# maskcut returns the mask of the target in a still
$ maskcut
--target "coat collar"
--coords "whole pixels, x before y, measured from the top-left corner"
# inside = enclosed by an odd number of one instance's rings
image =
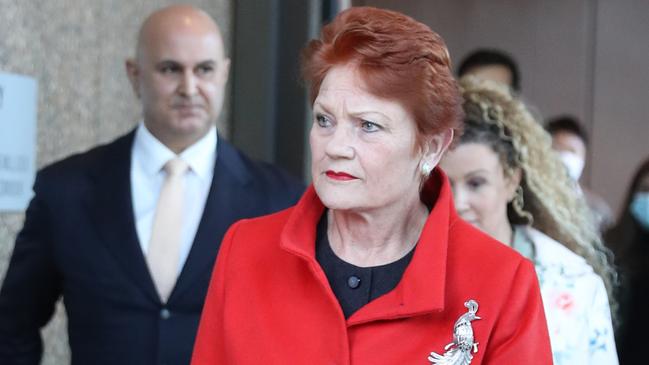
[[[349,326],[380,319],[405,317],[444,310],[447,257],[449,238],[449,227],[457,218],[447,177],[440,169],[436,169],[422,190],[422,200],[432,208],[424,227],[414,255],[401,280],[395,289],[371,302],[352,315],[348,320]],[[317,279],[324,282],[325,286],[329,287],[325,276],[315,258],[315,241],[317,224],[325,208],[316,193],[313,186],[310,186],[289,217],[281,235],[280,244],[283,249],[300,257],[308,262],[317,274]]]
[[[87,196],[87,207],[92,220],[101,239],[105,246],[122,268],[143,291],[155,302],[159,299],[149,272],[144,255],[139,245],[135,225],[130,182],[131,150],[134,138],[134,131],[98,149],[99,156],[90,168],[89,175],[93,188],[92,192]]]
[[[212,126],[210,130],[200,139],[177,155],[170,149],[157,139],[147,128],[141,121],[135,131],[132,152],[132,163],[138,166],[146,175],[150,177],[160,173],[166,163],[171,159],[179,156],[182,160],[188,164],[192,172],[202,180],[206,180],[211,179],[214,169],[214,164],[217,157],[216,153],[218,141],[216,127]]]
[[[89,170],[89,176],[93,186],[92,192],[86,199],[87,208],[103,243],[135,283],[154,301],[160,300],[149,272],[146,260],[138,242],[133,209],[130,181],[131,153],[135,132],[133,131],[107,145],[100,147],[98,159]],[[253,178],[241,156],[235,148],[218,135],[217,158],[214,168],[214,175],[201,220],[189,254],[168,301],[172,302],[181,297],[184,291],[193,287],[198,276],[213,266],[220,242],[231,222],[233,217],[244,216],[246,208],[253,204],[244,192]]]
[[[170,302],[183,295],[183,292],[193,287],[198,277],[207,270],[213,267],[221,243],[221,239],[233,221],[233,217],[248,217],[250,206],[254,206],[255,202],[253,197],[245,193],[253,179],[239,152],[219,135],[217,149],[217,158],[214,169],[214,175],[201,220],[187,259],[179,276],[175,287],[169,298]]]

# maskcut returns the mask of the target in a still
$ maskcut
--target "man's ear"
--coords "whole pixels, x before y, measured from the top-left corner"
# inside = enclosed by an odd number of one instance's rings
[[[438,164],[446,150],[447,150],[453,139],[454,133],[453,129],[449,128],[427,139],[427,140],[422,147],[423,149],[422,160],[428,163],[431,167],[435,167]]]
[[[137,97],[140,98],[139,83],[139,68],[136,61],[133,59],[127,59],[125,63],[126,72],[131,85],[134,92]]]
[[[219,68],[220,68],[219,73],[219,81],[222,85],[223,84],[227,83],[229,75],[230,65],[231,62],[229,58],[223,58],[222,63]]]

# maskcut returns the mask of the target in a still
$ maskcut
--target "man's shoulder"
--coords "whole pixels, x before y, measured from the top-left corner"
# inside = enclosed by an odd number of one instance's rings
[[[219,163],[219,159],[228,167],[230,171],[239,177],[242,181],[246,181],[265,193],[282,192],[290,192],[297,197],[301,195],[305,187],[303,183],[296,177],[292,175],[285,170],[275,165],[266,162],[254,160],[248,156],[243,152],[228,142],[220,138],[218,150],[217,163]]]
[[[83,174],[92,169],[101,169],[109,162],[116,162],[121,159],[127,161],[130,154],[133,136],[132,132],[125,135],[120,136],[110,142],[98,145],[82,152],[75,153],[45,166],[38,171],[38,178],[41,180],[55,180],[59,178],[70,178]]]

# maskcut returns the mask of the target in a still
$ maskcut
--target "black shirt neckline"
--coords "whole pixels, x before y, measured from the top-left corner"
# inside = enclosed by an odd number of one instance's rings
[[[370,267],[360,267],[347,262],[338,257],[331,247],[327,233],[328,224],[327,219],[327,210],[325,210],[317,226],[316,239],[316,259],[322,268],[346,318],[350,316],[366,304],[387,293],[397,286],[413,256],[415,248],[403,257],[391,263]]]

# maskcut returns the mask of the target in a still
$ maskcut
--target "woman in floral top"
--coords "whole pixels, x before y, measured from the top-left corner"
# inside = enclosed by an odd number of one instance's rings
[[[461,80],[465,102],[465,132],[456,146],[447,153],[441,164],[452,184],[456,208],[461,217],[516,250],[535,263],[542,293],[555,364],[618,364],[611,320],[611,306],[616,304],[610,293],[615,274],[586,204],[575,190],[561,162],[551,148],[551,140],[523,103],[502,85],[469,77]]]

